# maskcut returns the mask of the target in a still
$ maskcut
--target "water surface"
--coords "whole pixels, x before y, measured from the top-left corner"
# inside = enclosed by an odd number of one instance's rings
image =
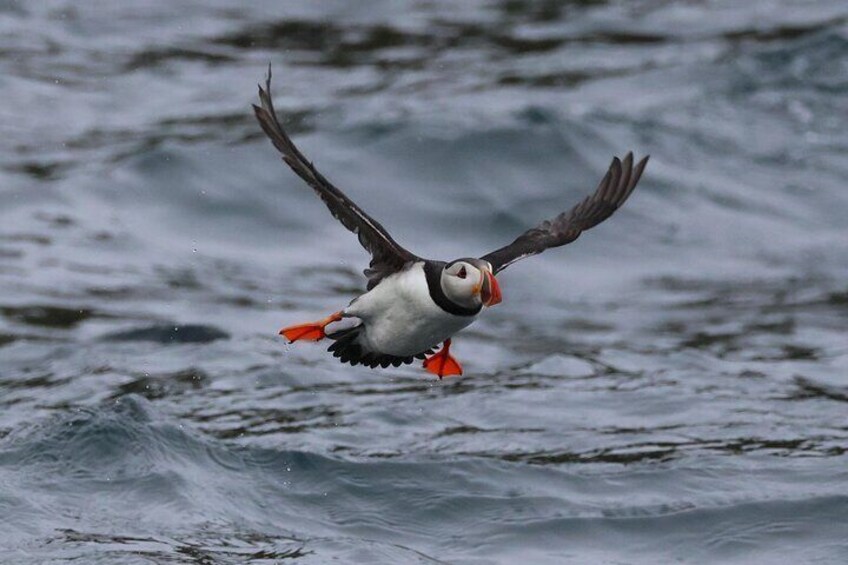
[[[111,3],[0,1],[0,470],[0,561],[11,563],[432,563],[844,563],[848,558],[848,340],[848,190],[848,7],[829,1],[589,2],[325,2],[292,7],[273,2]],[[415,254],[442,259],[486,253],[593,190],[613,154],[652,154],[646,175],[624,210],[575,244],[513,266],[500,277],[505,300],[453,342],[467,375],[438,383],[416,366],[374,371],[341,365],[319,346],[281,344],[278,327],[333,312],[361,291],[367,255],[276,156],[248,108],[270,61],[278,109],[304,152]]]

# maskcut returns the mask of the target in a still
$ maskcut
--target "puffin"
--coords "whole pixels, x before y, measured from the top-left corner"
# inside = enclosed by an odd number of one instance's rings
[[[496,275],[517,261],[572,242],[583,232],[606,220],[628,199],[641,177],[649,157],[643,157],[636,165],[631,151],[622,160],[615,156],[596,190],[572,208],[524,232],[509,244],[477,258],[467,257],[446,261],[422,258],[398,244],[386,229],[318,171],[294,144],[277,117],[271,94],[271,70],[269,65],[264,88],[259,84],[259,105],[252,105],[257,120],[284,162],[319,196],[331,213],[342,225],[357,236],[360,243],[370,254],[372,260],[364,272],[367,282],[365,292],[351,301],[348,306],[317,321],[286,326],[278,332],[290,342],[332,340],[328,350],[343,363],[385,368],[422,360],[424,369],[440,378],[463,374],[462,366],[450,353],[452,336],[475,321],[482,312],[502,302],[502,292]],[[327,326],[351,317],[346,327],[334,330]]]

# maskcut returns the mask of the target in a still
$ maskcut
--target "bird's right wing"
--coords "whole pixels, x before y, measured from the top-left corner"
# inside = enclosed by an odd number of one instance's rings
[[[259,95],[261,106],[253,105],[254,112],[263,130],[280,153],[286,164],[311,187],[325,203],[334,217],[340,221],[346,228],[357,235],[362,246],[371,254],[372,258],[369,268],[365,270],[368,281],[367,289],[371,289],[385,277],[404,268],[407,264],[420,259],[395,242],[384,227],[361,209],[340,190],[327,180],[306,158],[293,143],[279,122],[271,98],[271,71],[269,66],[265,87],[259,86]]]
[[[648,160],[647,156],[633,167],[633,153],[628,153],[623,162],[616,157],[593,195],[586,198],[572,209],[525,232],[510,244],[480,258],[492,264],[495,274],[520,259],[540,253],[549,248],[565,245],[577,239],[582,232],[595,226],[611,216],[627,199],[640,179]]]

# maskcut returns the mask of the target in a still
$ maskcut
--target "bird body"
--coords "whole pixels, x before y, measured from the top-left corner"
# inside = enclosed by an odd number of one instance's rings
[[[383,227],[322,175],[292,142],[277,118],[270,92],[270,67],[264,88],[259,87],[260,106],[253,106],[258,121],[286,164],[311,187],[324,202],[334,217],[357,236],[361,244],[373,257],[364,273],[367,278],[366,292],[353,300],[348,307],[316,322],[285,327],[279,332],[290,341],[317,341],[328,337],[334,341],[328,349],[344,363],[361,364],[372,367],[411,363],[415,358],[424,359],[424,369],[440,377],[462,374],[462,368],[450,354],[451,337],[475,321],[482,310],[501,302],[501,290],[495,275],[516,261],[574,241],[580,234],[605,220],[627,200],[638,182],[647,163],[647,156],[634,166],[632,152],[622,160],[615,158],[594,193],[569,210],[523,233],[511,243],[479,258],[462,258],[447,262],[420,258],[399,245]],[[327,327],[346,318],[356,318],[356,325],[327,333]],[[434,353],[440,342],[444,347]]]
[[[477,318],[477,314],[459,315],[444,311],[431,297],[426,275],[424,262],[415,262],[406,269],[386,278],[377,286],[357,298],[343,311],[343,315],[359,318],[363,322],[365,329],[360,335],[360,344],[365,351],[405,358],[420,355],[441,343],[469,325]]]

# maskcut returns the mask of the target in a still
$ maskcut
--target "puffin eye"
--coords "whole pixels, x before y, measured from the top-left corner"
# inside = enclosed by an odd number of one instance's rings
[[[460,270],[457,274],[458,277],[462,279],[465,279],[467,275],[467,274],[465,266],[462,266]]]

